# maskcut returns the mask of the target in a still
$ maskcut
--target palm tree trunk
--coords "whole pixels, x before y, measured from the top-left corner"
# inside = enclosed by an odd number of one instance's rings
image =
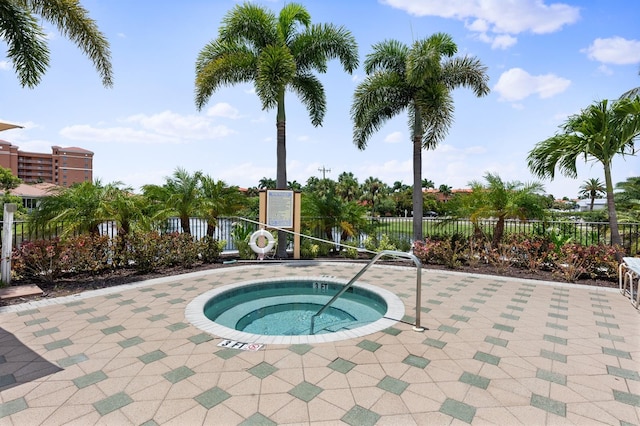
[[[423,239],[422,221],[423,211],[423,199],[421,170],[422,168],[422,133],[418,130],[422,127],[418,111],[416,111],[415,116],[413,142],[413,212],[413,235],[414,241],[422,241]]]
[[[504,234],[505,220],[504,216],[499,216],[494,231],[494,233],[492,241],[492,248],[497,248],[502,239]]]
[[[189,234],[191,234],[190,228],[190,224],[189,217],[187,216],[185,217],[180,217],[181,226],[184,233]]]
[[[595,195],[593,195],[592,197],[591,195],[590,210],[590,211],[594,211],[593,210],[595,199]]]
[[[207,224],[206,235],[212,239],[215,232],[216,226],[208,221],[207,220]]]
[[[617,215],[615,206],[613,186],[610,167],[610,163],[604,163],[604,168],[607,202],[609,221],[611,236],[611,244],[614,246],[622,247],[622,240],[619,233]],[[624,253],[621,249],[616,252],[616,259],[621,263]]]
[[[277,120],[276,124],[277,130],[277,170],[276,189],[287,189],[286,158],[286,121],[284,101],[284,88],[280,91],[277,109]],[[287,233],[278,230],[278,243],[276,253],[276,258],[287,258],[288,256],[286,251],[287,243]]]

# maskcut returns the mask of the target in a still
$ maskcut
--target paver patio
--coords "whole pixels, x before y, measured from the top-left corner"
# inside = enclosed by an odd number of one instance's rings
[[[356,339],[321,344],[267,345],[255,353],[219,347],[222,337],[209,335],[185,321],[185,307],[193,298],[217,286],[261,278],[329,275],[348,280],[363,266],[349,263],[328,264],[240,266],[165,278],[22,305],[0,307],[0,425],[125,424],[143,425],[242,424],[400,424],[510,424],[640,425],[640,314],[616,289],[594,288],[429,270],[423,270],[422,317],[423,332],[412,331],[415,311],[415,269],[410,267],[373,266],[360,280],[387,289],[404,300],[406,316],[388,329]]]

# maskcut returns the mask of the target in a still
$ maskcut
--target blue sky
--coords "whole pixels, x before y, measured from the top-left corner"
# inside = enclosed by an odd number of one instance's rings
[[[52,145],[84,147],[94,152],[94,177],[106,182],[121,181],[137,190],[143,184],[160,184],[178,167],[202,172],[232,185],[255,186],[262,177],[276,178],[275,110],[263,111],[251,84],[222,88],[199,113],[194,106],[194,64],[199,51],[215,37],[224,14],[239,2],[231,0],[185,0],[179,3],[162,0],[81,0],[111,43],[115,87],[105,90],[91,63],[78,48],[47,25],[52,64],[36,89],[21,88],[11,65],[0,50],[0,83],[3,101],[0,119],[24,125],[24,129],[4,131],[0,137],[27,151],[50,152]],[[448,32],[458,45],[458,55],[476,55],[489,69],[491,95],[478,99],[467,88],[454,91],[455,122],[446,139],[434,151],[423,151],[423,177],[459,189],[488,172],[497,173],[503,180],[529,182],[535,180],[526,167],[526,156],[536,143],[554,135],[566,117],[600,99],[614,99],[627,90],[640,85],[640,30],[636,22],[640,14],[640,2],[597,0],[361,0],[301,0],[315,23],[329,22],[349,28],[358,42],[361,64],[374,43],[393,38],[408,44],[437,32]],[[321,167],[332,170],[325,175],[335,180],[342,171],[353,172],[360,182],[372,175],[391,185],[396,181],[412,184],[411,149],[406,114],[391,120],[371,138],[364,152],[353,145],[350,112],[353,90],[364,77],[362,67],[350,76],[334,61],[320,78],[326,91],[328,110],[322,127],[313,127],[304,108],[291,92],[287,97],[287,178],[304,184],[310,176],[322,177]],[[542,181],[549,195],[575,197],[581,184],[589,178],[605,179],[600,163],[589,163],[580,167],[576,181],[557,175],[555,181]],[[613,165],[614,183],[640,174],[640,161],[637,157],[615,158]],[[277,13],[284,1],[257,1]]]

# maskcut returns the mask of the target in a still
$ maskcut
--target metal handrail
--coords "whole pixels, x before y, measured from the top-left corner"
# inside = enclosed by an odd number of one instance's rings
[[[421,300],[421,262],[414,254],[404,252],[388,250],[384,250],[376,254],[372,260],[368,263],[328,302],[315,314],[311,318],[310,334],[314,334],[314,330],[315,318],[320,315],[355,283],[355,281],[359,278],[379,259],[384,256],[390,256],[406,258],[412,260],[415,264],[417,268],[416,291],[416,322],[414,328],[413,326],[414,331],[424,331],[424,328],[420,324]]]

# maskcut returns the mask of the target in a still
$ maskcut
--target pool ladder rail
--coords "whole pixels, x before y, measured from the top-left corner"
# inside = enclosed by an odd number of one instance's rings
[[[315,323],[315,319],[320,315],[354,284],[356,280],[360,278],[377,260],[384,256],[398,257],[412,260],[415,264],[417,269],[416,286],[416,322],[412,330],[421,332],[426,329],[420,325],[421,301],[421,273],[422,265],[419,259],[413,254],[399,251],[385,250],[376,254],[369,263],[368,263],[330,300],[315,314],[311,318],[310,334],[314,335]]]

